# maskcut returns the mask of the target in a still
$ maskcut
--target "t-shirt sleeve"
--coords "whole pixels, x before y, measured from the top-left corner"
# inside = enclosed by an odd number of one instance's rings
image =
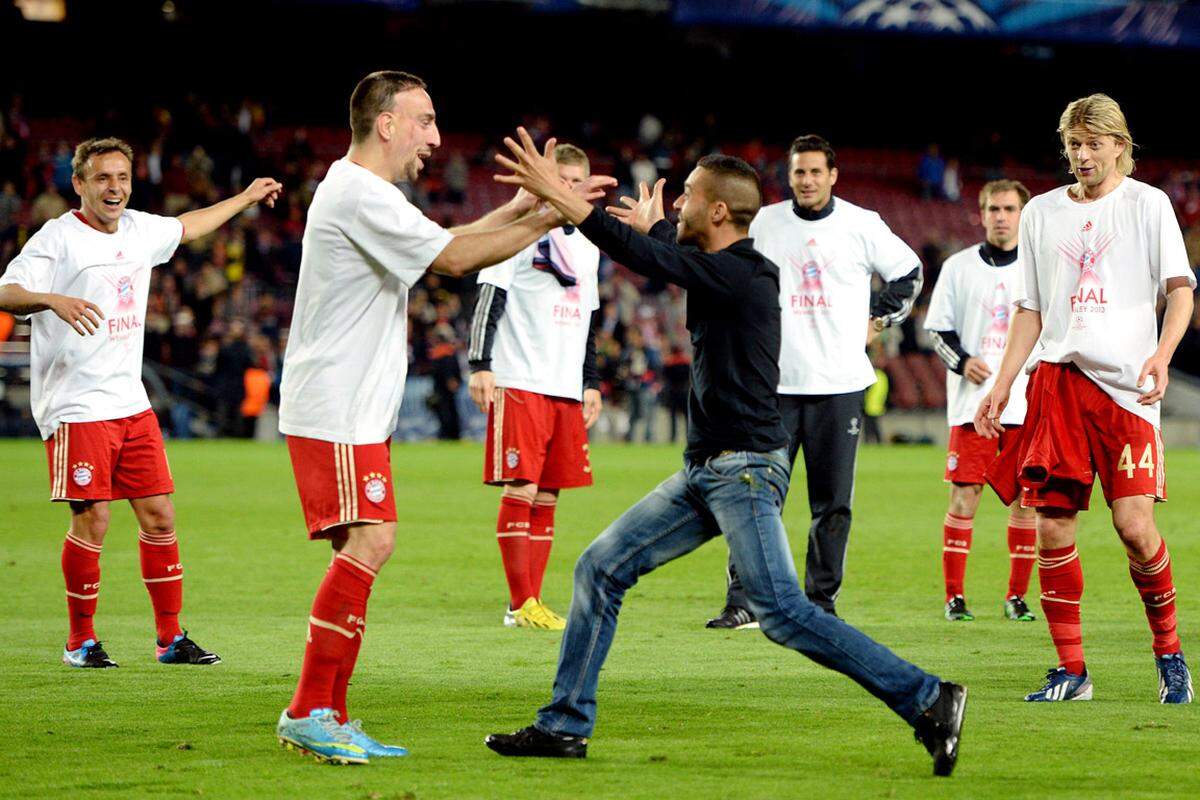
[[[1197,284],[1194,273],[1190,265],[1180,226],[1168,196],[1164,192],[1156,191],[1152,193],[1152,204],[1146,216],[1151,227],[1148,239],[1151,251],[1151,265],[1157,276],[1159,290],[1165,294],[1167,281],[1173,278],[1187,278],[1193,290]]]
[[[0,285],[15,284],[30,292],[41,293],[49,293],[53,287],[54,272],[57,261],[57,238],[53,234],[49,226],[45,226],[29,239],[22,250],[8,265],[6,270],[0,276]],[[28,319],[29,315],[19,315],[19,319]]]
[[[350,238],[359,247],[388,271],[396,275],[408,286],[416,284],[453,237],[449,232],[426,217],[397,190],[396,192],[368,192],[360,199]]]
[[[184,226],[180,219],[141,212],[131,211],[126,212],[135,216],[139,229],[139,234],[146,242],[148,256],[151,266],[157,266],[170,260],[179,246],[184,232]]]
[[[868,264],[884,281],[889,282],[902,278],[921,266],[920,258],[902,239],[892,232],[883,220],[877,214],[873,214],[871,224],[866,226],[865,247]]]
[[[945,263],[934,287],[924,322],[924,329],[935,331],[960,331],[959,325],[956,313],[955,290],[955,279],[957,272],[950,263]]]
[[[1042,309],[1037,278],[1037,261],[1038,255],[1035,244],[1035,231],[1040,221],[1037,216],[1033,204],[1028,204],[1022,213],[1018,246],[1020,269],[1020,277],[1014,297],[1014,304],[1018,307],[1041,313]]]
[[[506,260],[480,271],[477,278],[479,284],[490,284],[506,291],[510,289],[517,269],[520,264],[527,256],[528,248]]]

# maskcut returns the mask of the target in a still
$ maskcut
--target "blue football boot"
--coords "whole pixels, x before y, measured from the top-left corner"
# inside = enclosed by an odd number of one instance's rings
[[[363,729],[361,720],[354,720],[342,726],[349,733],[351,742],[365,750],[369,757],[400,757],[408,755],[407,749],[403,747],[383,744],[369,736]]]
[[[69,666],[79,668],[115,668],[119,666],[116,662],[112,660],[104,650],[101,643],[92,639],[87,639],[78,649],[72,650],[64,649],[62,659],[63,663]]]
[[[318,761],[336,764],[369,764],[368,754],[362,747],[352,742],[350,733],[340,723],[336,713],[332,708],[312,709],[309,716],[295,719],[289,717],[286,708],[279,718],[276,732],[281,745],[290,750],[297,750],[304,754],[311,754]]]
[[[1065,668],[1060,666],[1047,672],[1045,685],[1037,691],[1026,695],[1025,702],[1048,702],[1082,700],[1091,700],[1093,695],[1093,685],[1086,670],[1080,675],[1068,672]]]
[[[1159,676],[1159,684],[1160,702],[1164,704],[1180,704],[1192,702],[1194,694],[1190,673],[1183,656],[1182,652],[1155,657]]]

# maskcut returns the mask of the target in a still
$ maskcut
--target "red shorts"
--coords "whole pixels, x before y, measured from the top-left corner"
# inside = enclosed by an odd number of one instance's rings
[[[397,518],[390,464],[390,440],[378,444],[351,445],[287,435],[287,442],[302,508],[311,539],[327,538],[333,528],[353,523],[395,522]]]
[[[489,422],[485,449],[484,484],[501,485],[516,481],[531,481],[540,488],[555,489],[589,486],[593,483],[586,430],[580,401],[548,396],[523,390],[499,388],[489,411]]]
[[[1006,427],[999,440],[990,440],[978,434],[972,423],[951,428],[948,446],[948,453],[944,480],[957,484],[981,485],[985,483],[985,472],[1008,441],[1020,435],[1021,426],[1010,426]]]
[[[1004,501],[1011,502],[1020,488],[1023,506],[1080,511],[1088,509],[1094,479],[1098,475],[1107,504],[1124,497],[1143,496],[1166,500],[1164,453],[1159,432],[1152,424],[1118,405],[1110,396],[1072,364],[1042,363],[1031,376],[1027,394],[1029,404],[1022,435],[1006,445],[986,477]]]
[[[51,501],[104,501],[147,497],[174,493],[174,487],[157,418],[151,409],[117,420],[61,423],[50,439],[45,441],[50,473]]]

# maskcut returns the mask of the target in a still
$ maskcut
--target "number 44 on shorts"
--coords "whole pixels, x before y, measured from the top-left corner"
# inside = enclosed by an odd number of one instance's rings
[[[1147,470],[1149,477],[1154,478],[1155,467],[1151,443],[1147,443],[1140,458],[1135,466],[1132,457],[1132,444],[1126,443],[1119,458],[1117,468],[1125,472],[1128,479],[1132,479],[1135,469],[1143,469]]]

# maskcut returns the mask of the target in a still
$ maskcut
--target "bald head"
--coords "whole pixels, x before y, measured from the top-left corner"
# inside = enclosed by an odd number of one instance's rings
[[[722,155],[710,155],[698,160],[697,169],[701,184],[698,188],[704,193],[711,204],[719,202],[726,206],[731,224],[741,230],[746,230],[761,207],[762,201],[761,185],[756,171],[745,161],[737,157]]]

